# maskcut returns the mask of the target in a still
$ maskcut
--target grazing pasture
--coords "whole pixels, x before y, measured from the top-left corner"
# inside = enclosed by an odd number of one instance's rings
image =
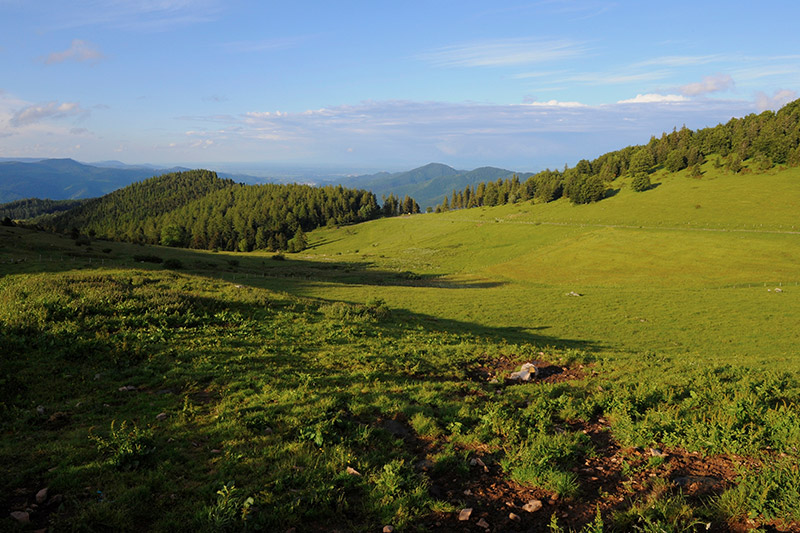
[[[3,524],[6,529],[202,531],[379,531],[386,525],[401,531],[505,531],[689,531],[796,530],[800,529],[799,418],[800,390],[800,232],[794,227],[800,192],[797,170],[732,176],[705,166],[702,180],[681,173],[651,176],[655,188],[634,194],[621,179],[613,196],[593,205],[519,204],[386,219],[308,233],[309,249],[299,254],[217,253],[99,241],[83,242],[18,228],[0,227],[0,411]],[[539,369],[528,382],[510,378],[527,361]]]

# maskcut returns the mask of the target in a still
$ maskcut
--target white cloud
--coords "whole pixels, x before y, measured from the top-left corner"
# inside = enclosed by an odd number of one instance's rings
[[[621,104],[652,104],[656,103],[660,104],[667,103],[676,103],[687,102],[688,100],[685,96],[672,94],[665,95],[653,93],[646,94],[637,94],[637,96],[631,99],[621,100],[616,103]]]
[[[60,63],[67,61],[86,62],[90,62],[94,63],[104,58],[104,55],[91,43],[78,39],[74,39],[68,49],[60,52],[53,52],[43,59],[44,63],[49,65]]]
[[[544,102],[538,102],[534,101],[530,102],[527,102],[523,105],[543,107],[553,107],[570,108],[587,107],[586,105],[579,102],[562,102],[555,100],[551,100]]]
[[[506,39],[488,40],[445,47],[416,56],[420,59],[440,67],[494,67],[540,63],[560,60],[581,55],[587,50],[584,44],[567,40],[542,40],[526,38]]]
[[[734,86],[734,80],[730,75],[724,74],[716,74],[716,75],[704,77],[702,82],[698,82],[685,85],[680,88],[683,95],[693,96],[715,92],[724,91],[730,89]]]
[[[783,89],[785,90],[776,90],[771,97],[762,91],[755,94],[756,106],[759,111],[770,110],[775,110],[798,98],[798,93],[795,91]]]
[[[81,107],[78,103],[72,102],[66,102],[62,103],[54,102],[50,102],[45,104],[39,104],[29,105],[14,112],[9,121],[10,124],[15,127],[22,127],[31,125],[47,119],[56,119],[68,117],[80,117],[88,115],[89,112]]]
[[[462,167],[492,165],[531,170],[548,166],[552,168],[634,144],[646,143],[650,136],[684,124],[693,129],[713,125],[754,111],[753,102],[714,100],[692,100],[680,95],[640,95],[632,100],[596,106],[555,100],[511,105],[404,101],[372,101],[297,112],[254,111],[235,116],[192,117],[192,121],[214,126],[206,130],[201,127],[190,128],[192,143],[199,139],[214,141],[219,150],[238,149],[240,160],[268,159],[275,161],[323,160],[331,164],[353,164],[353,155],[358,154],[358,164],[403,166],[440,160]]]

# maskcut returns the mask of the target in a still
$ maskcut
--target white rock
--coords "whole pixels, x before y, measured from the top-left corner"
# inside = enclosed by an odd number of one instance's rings
[[[543,505],[540,500],[531,500],[523,506],[523,510],[532,513],[542,509]]]
[[[460,511],[458,518],[459,521],[467,521],[469,520],[473,510],[472,508],[465,508]]]
[[[48,493],[48,488],[44,488],[37,492],[35,499],[36,503],[40,505],[44,503],[47,499]]]
[[[359,476],[362,474],[355,469],[349,466],[346,469],[346,473],[350,475]]]
[[[166,420],[168,417],[167,413],[163,412],[162,412],[157,415],[156,414],[156,419],[160,421]]]

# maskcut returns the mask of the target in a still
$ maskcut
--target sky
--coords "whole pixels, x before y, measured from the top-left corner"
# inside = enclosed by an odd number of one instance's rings
[[[492,165],[525,172],[560,167],[633,144],[644,144],[650,137],[685,125],[693,130],[765,110],[775,110],[798,97],[800,89],[800,3],[794,1],[674,1],[666,2],[579,0],[503,1],[440,0],[418,1],[70,0],[0,0],[0,157],[67,157],[88,162],[105,160],[261,172],[279,169],[324,169],[348,173],[410,169],[434,161],[465,169]]]

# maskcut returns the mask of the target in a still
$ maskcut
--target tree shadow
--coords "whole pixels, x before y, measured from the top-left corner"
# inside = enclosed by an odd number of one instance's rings
[[[375,263],[366,259],[361,261],[342,261],[323,258],[312,260],[297,254],[280,254],[220,252],[153,246],[146,246],[99,240],[92,241],[90,245],[76,246],[75,241],[63,236],[19,228],[4,228],[0,235],[0,274],[17,273],[57,272],[98,268],[136,268],[146,270],[163,270],[167,264],[177,271],[218,278],[239,283],[250,283],[260,279],[312,281],[348,285],[427,287],[446,289],[483,289],[503,286],[507,282],[490,280],[454,280],[440,274],[421,274],[405,270],[390,270],[376,267]]]

